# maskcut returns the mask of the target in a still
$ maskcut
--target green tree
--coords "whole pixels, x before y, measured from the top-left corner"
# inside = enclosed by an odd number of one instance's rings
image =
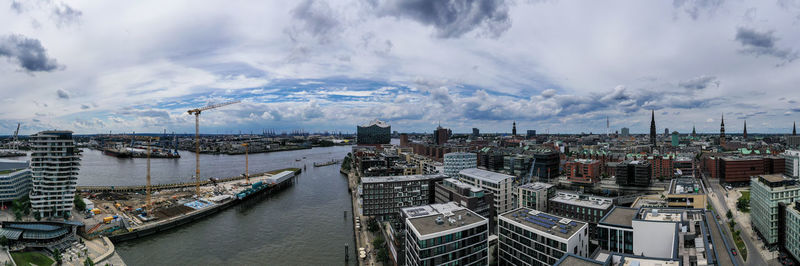
[[[749,199],[746,199],[742,197],[737,200],[737,209],[743,212],[749,212]]]
[[[389,261],[389,256],[386,247],[381,247],[381,248],[377,250],[377,252],[376,259],[381,262],[385,262],[384,263]]]
[[[75,196],[74,200],[74,204],[76,209],[81,212],[86,210],[86,205],[83,200],[80,194],[76,193]]]
[[[0,236],[0,246],[8,246],[10,243],[7,237],[5,236]]]
[[[83,264],[85,265],[83,266],[93,266],[96,264],[90,259],[92,258],[87,257]]]
[[[385,241],[382,237],[378,236],[380,237],[375,238],[372,243],[374,248],[383,247],[385,243]]]
[[[380,229],[378,222],[373,218],[369,218],[369,219],[367,222],[367,230],[373,233],[375,233],[379,231]]]
[[[728,219],[732,219],[733,216],[731,210],[728,210],[726,214],[726,216]]]
[[[57,265],[61,265],[62,263],[62,255],[59,249],[57,248],[53,251],[52,256],[53,254],[53,258],[57,264]]]

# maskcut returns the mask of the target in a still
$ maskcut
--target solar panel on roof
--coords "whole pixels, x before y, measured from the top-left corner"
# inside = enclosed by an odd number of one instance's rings
[[[560,232],[564,234],[566,234],[568,231],[564,229],[561,229]]]
[[[577,224],[577,223],[573,221],[569,223],[569,225],[574,226],[578,225]]]

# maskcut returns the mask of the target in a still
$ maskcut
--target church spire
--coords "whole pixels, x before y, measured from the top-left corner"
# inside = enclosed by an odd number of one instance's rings
[[[654,110],[651,110],[651,116],[650,135],[650,143],[652,146],[656,146],[656,129],[654,117]]]
[[[695,125],[693,125],[693,129],[691,135],[692,133],[692,137],[696,137],[696,130]]]
[[[722,114],[721,119],[721,124],[719,140],[720,145],[725,145],[725,135],[724,118],[724,114]]]
[[[512,128],[512,136],[516,137],[517,133],[516,127],[516,123],[517,122],[513,121]]]
[[[796,122],[793,122],[793,128],[792,135],[795,136],[796,134]]]
[[[746,139],[747,139],[747,127],[746,120],[744,120],[743,138]]]

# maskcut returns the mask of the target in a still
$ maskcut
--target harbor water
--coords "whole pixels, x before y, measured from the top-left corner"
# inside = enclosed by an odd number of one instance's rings
[[[290,167],[306,168],[293,186],[274,195],[251,203],[238,205],[207,218],[170,231],[118,244],[115,249],[128,265],[341,265],[346,264],[355,265],[356,255],[354,246],[351,204],[345,175],[340,174],[338,165],[313,167],[313,163],[341,159],[351,150],[350,145],[270,153],[250,154],[249,159],[250,174]],[[84,149],[78,181],[79,185],[140,185],[145,183],[146,159],[120,159],[105,155],[100,151]],[[194,153],[182,152],[182,159],[151,159],[152,183],[159,184],[191,181],[195,165]],[[244,173],[245,155],[200,155],[201,177],[232,177]],[[349,261],[345,261],[345,244],[349,251]]]

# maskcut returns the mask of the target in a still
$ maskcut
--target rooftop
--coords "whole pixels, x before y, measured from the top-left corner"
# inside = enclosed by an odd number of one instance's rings
[[[632,208],[623,207],[619,207],[615,206],[608,214],[599,221],[599,223],[628,227],[632,227],[632,221],[638,212],[638,209]]]
[[[703,188],[700,183],[696,179],[692,178],[676,178],[671,181],[670,190],[670,194],[703,194]]]
[[[361,125],[360,127],[365,127],[376,126],[384,128],[391,126],[389,124],[383,121],[376,119]]]
[[[458,187],[464,189],[468,189],[472,192],[479,192],[483,190],[483,189],[476,187],[464,182],[458,180],[453,178],[446,178],[445,180],[444,178],[444,183],[448,183],[454,185],[452,186]]]
[[[606,263],[586,258],[570,253],[566,253],[555,265],[562,266],[560,265],[567,266],[601,266]]]
[[[548,183],[536,182],[532,182],[534,183],[530,183],[524,184],[518,187],[523,189],[538,190],[547,189],[553,187],[554,185]]]
[[[554,236],[560,237],[564,239],[568,239],[588,224],[583,222],[542,212],[528,208],[519,208],[501,215],[503,218],[520,223],[528,228],[547,233]]]
[[[641,219],[647,221],[654,221],[677,222],[682,222],[681,213],[675,213],[671,212],[663,213],[658,210],[660,209],[641,209],[643,210]]]
[[[513,176],[496,172],[474,168],[465,169],[460,171],[459,174],[467,176],[473,178],[494,183],[498,183],[508,179],[508,180],[513,179]]]
[[[760,175],[763,179],[769,182],[774,183],[782,182],[788,180],[788,179],[781,174],[772,174],[770,175]]]
[[[488,224],[488,220],[482,217],[468,209],[456,205],[452,202],[443,204],[436,204],[418,207],[403,208],[403,212],[408,215],[407,220],[411,230],[418,233],[421,238],[428,235],[461,228],[481,223]]]
[[[609,198],[596,196],[592,195],[578,194],[570,192],[558,192],[556,196],[549,200],[552,201],[572,205],[586,207],[596,209],[607,209],[613,207],[613,199]]]
[[[417,175],[395,176],[389,176],[367,177],[361,177],[362,183],[375,183],[396,182],[402,182],[415,181],[436,179],[440,179],[445,177],[445,175],[439,174],[435,174],[431,175]]]

